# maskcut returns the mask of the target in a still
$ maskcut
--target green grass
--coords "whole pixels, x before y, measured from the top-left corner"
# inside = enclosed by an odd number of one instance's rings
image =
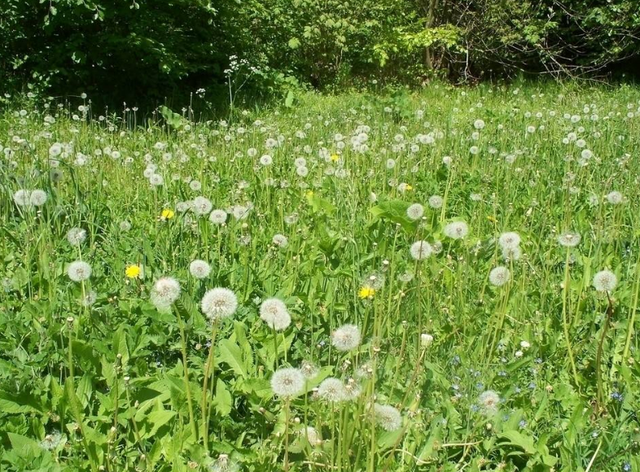
[[[467,90],[436,85],[413,95],[300,95],[292,108],[238,112],[231,122],[190,122],[165,112],[171,127],[154,124],[132,130],[133,112],[99,119],[99,110],[76,111],[83,101],[59,107],[26,102],[0,117],[0,332],[0,470],[77,471],[287,470],[296,471],[639,471],[639,394],[636,327],[639,289],[640,97],[639,89],[528,84],[519,89],[484,86]],[[211,324],[199,308],[204,293],[217,286],[234,291],[239,305],[232,317]],[[270,382],[275,369],[313,364],[317,370],[291,399],[274,396]],[[260,303],[273,296],[285,302],[293,322],[277,333],[260,318]],[[165,275],[179,280],[182,294],[165,309],[156,309],[150,298],[155,282]],[[223,226],[182,207],[200,195],[210,200],[214,209],[235,210],[243,220],[229,214]],[[343,324],[357,324],[363,340],[354,350],[340,351],[332,345],[332,333]],[[339,378],[350,390],[350,399],[331,403],[316,388],[328,377]],[[44,189],[48,198],[42,206],[18,205],[13,196],[19,190]],[[600,270],[612,270],[619,282],[610,291],[596,291],[592,279]],[[90,279],[74,283],[67,274],[69,264],[80,259],[92,267]],[[522,242],[506,259],[498,238],[505,232],[518,232]],[[466,221],[470,232],[460,240],[445,236],[444,227],[452,221]],[[213,270],[205,279],[194,279],[188,268],[195,259],[207,260]],[[424,239],[435,251],[421,262],[412,259],[409,247]],[[505,285],[495,286],[488,274],[501,265],[510,271]],[[377,404],[395,407],[403,421],[381,420]],[[567,249],[557,239],[569,230],[581,234],[580,244]],[[66,240],[72,227],[86,230],[86,240],[75,246]],[[153,187],[143,173],[153,163],[164,185]],[[415,222],[406,213],[413,203],[424,205],[424,216]],[[307,176],[296,173],[297,158],[306,159]],[[143,269],[136,279],[124,275],[131,264]],[[259,163],[265,153],[273,159],[268,167]],[[433,195],[441,197],[441,206],[428,203]],[[313,426],[321,440],[305,432]]]

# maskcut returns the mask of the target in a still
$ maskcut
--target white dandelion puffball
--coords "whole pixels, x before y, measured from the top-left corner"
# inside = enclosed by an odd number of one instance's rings
[[[424,214],[424,207],[420,204],[416,203],[411,205],[407,208],[406,213],[409,219],[414,220],[419,220]]]
[[[319,371],[318,367],[312,362],[305,359],[301,364],[300,370],[306,379],[309,380],[314,378],[318,375]]]
[[[131,223],[125,220],[119,223],[119,227],[122,232],[126,232],[130,231],[132,227]]]
[[[574,247],[578,245],[581,241],[581,237],[579,233],[571,232],[566,232],[557,237],[558,241],[561,246],[568,247]]]
[[[288,245],[288,241],[287,237],[281,234],[275,234],[272,239],[272,243],[276,246],[281,247],[279,248],[284,248]]]
[[[358,383],[353,379],[349,379],[344,386],[345,397],[345,401],[355,401],[362,393],[362,389]]]
[[[502,251],[502,255],[503,259],[507,262],[511,261],[515,261],[519,260],[522,254],[521,250],[519,246],[517,246],[513,248],[503,248]]]
[[[197,196],[199,197],[195,197],[192,203],[192,210],[196,215],[201,216],[207,215],[212,211],[213,206],[210,200],[202,196]]]
[[[86,234],[87,234],[85,230],[81,228],[75,227],[68,232],[66,237],[69,243],[73,246],[77,246],[84,242],[86,238]]]
[[[333,377],[329,377],[322,381],[319,386],[317,392],[318,397],[324,401],[333,402],[340,402],[346,400],[346,393],[344,383],[339,379]]]
[[[247,218],[251,209],[246,206],[241,205],[237,205],[232,208],[232,213],[234,217],[238,220],[242,220]]]
[[[87,263],[83,261],[75,261],[70,264],[67,270],[67,273],[70,279],[75,282],[79,282],[84,281],[90,278],[92,271],[91,266]]]
[[[158,310],[162,311],[166,311],[170,306],[173,303],[179,298],[181,290],[179,282],[175,279],[170,277],[163,277],[157,280],[151,291],[151,301]]]
[[[505,232],[500,235],[498,242],[502,248],[512,249],[519,246],[521,241],[521,238],[519,234],[515,232]]]
[[[402,417],[400,412],[392,406],[388,405],[376,404],[374,406],[374,413],[376,421],[382,429],[389,432],[399,430],[402,426]]]
[[[498,266],[491,271],[489,275],[489,280],[492,285],[497,286],[502,286],[507,283],[510,279],[510,273],[509,269],[503,266]]]
[[[346,324],[336,329],[332,334],[332,344],[337,350],[345,352],[356,348],[360,345],[361,339],[361,333],[358,326],[351,324]]]
[[[207,291],[203,297],[201,304],[202,312],[212,321],[227,318],[233,315],[237,309],[238,305],[237,297],[230,289],[218,287]]]
[[[420,339],[422,347],[428,347],[432,344],[434,339],[432,335],[427,333],[422,333]]]
[[[431,208],[438,209],[442,207],[443,203],[443,199],[442,197],[437,195],[432,195],[428,200],[429,205]]]
[[[91,290],[91,291],[87,292],[84,297],[80,300],[81,305],[87,307],[88,307],[94,304],[97,300],[97,294],[95,291]]]
[[[210,265],[206,261],[202,260],[195,260],[190,263],[189,269],[192,276],[198,279],[203,279],[209,276],[211,269]]]
[[[478,401],[483,412],[487,414],[492,414],[497,412],[500,401],[500,397],[495,391],[491,390],[487,390],[478,396]]]
[[[427,258],[432,254],[433,250],[431,246],[428,242],[424,241],[418,241],[413,243],[410,249],[410,253],[411,257],[415,260],[423,260]]]
[[[607,292],[611,291],[616,287],[618,280],[616,275],[612,272],[608,270],[602,270],[595,274],[593,280],[593,285],[596,290],[600,292]]]
[[[228,454],[220,454],[214,462],[207,467],[210,472],[240,472],[240,465],[235,461],[229,458]]]
[[[622,203],[623,198],[622,194],[618,191],[613,191],[606,195],[606,200],[611,204],[618,204]]]
[[[38,189],[31,191],[29,198],[30,204],[34,206],[41,206],[45,204],[47,200],[47,194],[45,191]]]
[[[259,310],[261,319],[266,322],[269,327],[277,331],[285,330],[291,324],[291,318],[284,302],[276,298],[271,298],[262,302]]]
[[[273,375],[270,382],[273,392],[278,396],[288,398],[298,396],[304,391],[305,379],[301,371],[295,368],[280,368]]]
[[[224,210],[218,209],[216,209],[211,212],[209,216],[209,219],[212,223],[217,224],[221,224],[225,223],[227,218],[227,214]]]
[[[16,205],[26,207],[31,206],[30,197],[30,191],[22,189],[20,189],[15,192],[13,196],[13,199],[16,204]]]
[[[309,443],[312,447],[316,447],[322,445],[323,440],[319,432],[313,427],[307,426],[301,432],[302,437],[306,438]]]
[[[474,123],[474,127],[479,130],[484,128],[485,126],[485,122],[481,119],[476,119]]]
[[[273,160],[271,156],[269,155],[262,155],[259,161],[262,166],[268,166],[272,164],[273,162]]]
[[[458,221],[456,222],[452,222],[446,225],[443,231],[446,236],[453,239],[461,239],[467,236],[469,231],[468,225],[462,221]]]

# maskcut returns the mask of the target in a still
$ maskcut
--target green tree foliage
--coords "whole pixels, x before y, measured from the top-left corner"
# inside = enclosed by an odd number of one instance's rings
[[[56,92],[75,92],[96,90],[110,92],[125,100],[164,93],[181,80],[205,74],[212,76],[220,72],[219,67],[222,51],[216,37],[216,11],[206,2],[195,0],[55,0],[44,2],[37,0],[3,0],[1,38],[7,39],[2,50],[2,64],[6,75],[44,83]]]
[[[239,1],[175,0],[5,0],[0,3],[0,77],[6,84],[37,83],[59,93],[99,90],[122,100],[140,100],[141,96],[158,100],[179,88],[191,90],[201,86],[228,85],[274,90],[286,83],[300,82],[318,87],[351,84],[360,78],[416,83],[437,74],[456,79],[473,79],[488,75],[509,75],[517,72],[563,74],[601,74],[626,67],[640,56],[640,9],[636,0],[247,0]],[[236,67],[230,56],[238,58]]]

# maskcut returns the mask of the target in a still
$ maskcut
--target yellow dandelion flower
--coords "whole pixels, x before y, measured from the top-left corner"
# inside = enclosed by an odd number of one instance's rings
[[[139,265],[130,265],[126,267],[125,271],[125,275],[129,278],[135,278],[139,277],[141,273],[141,269]]]
[[[375,291],[372,287],[364,286],[362,287],[361,287],[358,293],[359,298],[364,299],[370,299],[374,297]]]
[[[490,221],[494,223],[498,222],[497,221],[497,220],[494,216],[490,215],[489,216],[488,214],[487,219]]]
[[[314,194],[314,192],[310,190],[306,192],[306,197],[308,198],[312,198]]]
[[[337,162],[340,158],[341,157],[337,154],[335,153],[331,155],[331,161],[333,162]]]
[[[406,184],[405,189],[406,191],[410,191],[413,190],[413,186],[409,184]]]
[[[173,210],[169,209],[163,209],[162,213],[161,214],[161,219],[163,220],[167,220],[173,218],[175,214]]]

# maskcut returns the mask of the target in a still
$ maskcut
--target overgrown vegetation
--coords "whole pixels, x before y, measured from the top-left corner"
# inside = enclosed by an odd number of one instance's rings
[[[4,471],[348,471],[640,471],[639,428],[638,302],[640,290],[639,211],[640,92],[624,85],[616,89],[549,86],[454,88],[436,84],[415,95],[298,95],[297,102],[270,112],[236,109],[231,121],[196,121],[187,106],[184,114],[164,108],[158,121],[136,127],[136,110],[107,115],[91,108],[88,96],[60,105],[35,101],[0,117],[0,468]]]

